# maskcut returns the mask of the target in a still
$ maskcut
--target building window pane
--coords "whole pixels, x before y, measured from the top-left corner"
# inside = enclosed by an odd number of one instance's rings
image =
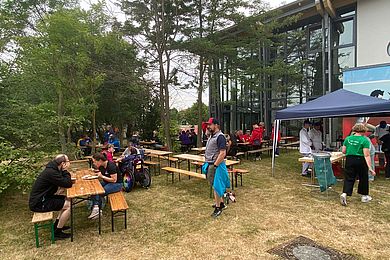
[[[348,47],[346,48],[334,49],[333,52],[333,74],[340,74],[344,69],[351,68],[355,67],[355,47]]]
[[[333,39],[333,45],[334,47],[346,45],[351,44],[353,44],[353,38],[354,20],[349,20],[344,22],[336,23],[334,24]]]
[[[311,28],[309,32],[309,46],[310,50],[320,50],[322,46],[322,29],[320,28]]]

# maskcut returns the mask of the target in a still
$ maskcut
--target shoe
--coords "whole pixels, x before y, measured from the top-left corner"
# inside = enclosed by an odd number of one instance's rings
[[[68,226],[63,226],[62,229],[63,231],[68,230],[72,227]],[[58,225],[59,220],[57,218],[54,224],[55,229]]]
[[[96,215],[89,219],[94,220],[95,220],[99,218],[99,214],[96,214]],[[103,216],[102,211],[101,209],[100,211],[100,217],[102,217]]]
[[[55,240],[59,240],[66,239],[71,237],[71,234],[66,233],[62,232],[62,229],[56,229],[54,233],[54,236]]]
[[[344,193],[340,195],[340,202],[342,206],[347,206],[347,197],[346,193]]]
[[[227,207],[224,203],[220,203],[220,207],[222,211],[223,210],[227,208]],[[216,208],[216,204],[213,204],[212,207],[215,208]]]
[[[275,154],[275,157],[279,157],[279,155],[277,154]]]
[[[361,199],[362,202],[365,203],[370,202],[372,199],[372,197],[368,195],[363,195]]]
[[[222,214],[222,209],[217,207],[216,207],[214,211],[211,216],[214,218],[216,218]]]
[[[259,161],[262,159],[259,157],[258,157],[254,160]]]
[[[94,206],[91,213],[88,217],[90,219],[94,218],[94,217],[98,216],[99,212],[99,208]]]

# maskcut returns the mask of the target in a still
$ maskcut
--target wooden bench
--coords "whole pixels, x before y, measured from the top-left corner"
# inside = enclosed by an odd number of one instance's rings
[[[125,198],[123,192],[115,192],[117,193],[112,193],[108,195],[108,199],[111,207],[111,216],[112,228],[112,232],[114,232],[114,217],[120,216],[124,215],[124,225],[126,230],[127,228],[127,212],[128,206]]]
[[[247,151],[247,159],[248,161],[249,157],[250,154],[254,154],[262,152],[268,151],[268,152],[272,150],[272,147],[265,147],[267,148],[263,148],[254,150]]]
[[[144,163],[144,165],[148,166],[152,166],[154,169],[154,175],[157,175],[157,168],[160,164],[158,162],[148,161],[145,160]],[[158,172],[160,175],[160,170]]]
[[[287,152],[288,150],[288,148],[298,148],[300,144],[300,142],[298,141],[295,142],[283,144],[282,143],[281,147],[286,149]]]
[[[196,166],[196,173],[198,169],[202,167],[204,163],[203,162],[193,161],[192,160],[191,164]]]
[[[181,174],[202,179],[206,179],[206,175],[200,173],[194,172],[189,171],[181,169],[170,167],[165,167],[161,169],[164,170],[168,173],[172,175],[172,184],[174,181],[174,174],[177,173],[179,174],[179,182],[180,180],[180,176]]]
[[[244,174],[250,173],[249,172],[248,170],[240,169],[231,169],[233,170],[228,170],[228,172],[232,174],[232,181],[233,179],[233,175],[234,177],[235,183],[235,187],[239,186],[238,185],[238,177],[240,177],[240,185],[242,186],[243,173]]]
[[[34,214],[31,222],[34,224],[35,238],[36,242],[36,246],[38,249],[39,245],[39,229],[42,228],[49,228],[51,232],[51,243],[53,244],[55,243],[54,232],[53,212],[46,212],[42,213],[38,212],[34,212]],[[43,223],[42,225],[42,222],[50,222],[48,223]]]

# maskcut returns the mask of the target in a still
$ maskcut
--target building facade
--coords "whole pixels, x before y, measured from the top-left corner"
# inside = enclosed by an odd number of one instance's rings
[[[261,60],[263,65],[272,62],[278,58],[288,65],[295,64],[300,76],[296,78],[289,76],[269,76],[265,72],[260,74],[242,73],[246,70],[237,66],[231,66],[230,58],[225,57],[215,60],[210,72],[209,101],[211,115],[221,119],[225,131],[233,131],[239,129],[250,129],[252,122],[264,121],[270,130],[276,111],[291,106],[306,102],[343,87],[343,71],[360,66],[373,66],[390,62],[390,1],[386,0],[299,0],[276,9],[278,20],[293,16],[297,17],[296,21],[283,29],[284,38],[276,48],[264,48],[260,42],[258,48],[251,53],[250,58]],[[323,121],[328,140],[335,140],[342,132],[342,119],[330,119]],[[286,135],[297,135],[302,122],[294,121],[283,123],[282,132]],[[233,37],[246,37],[243,33],[236,33]]]

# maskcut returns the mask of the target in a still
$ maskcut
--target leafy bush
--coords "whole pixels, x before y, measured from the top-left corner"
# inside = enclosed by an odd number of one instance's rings
[[[42,152],[34,151],[30,151],[14,147],[8,142],[3,139],[0,139],[0,194],[9,189],[17,190],[26,191],[30,188],[34,181],[37,175],[42,169],[46,163],[50,158],[48,154]]]

